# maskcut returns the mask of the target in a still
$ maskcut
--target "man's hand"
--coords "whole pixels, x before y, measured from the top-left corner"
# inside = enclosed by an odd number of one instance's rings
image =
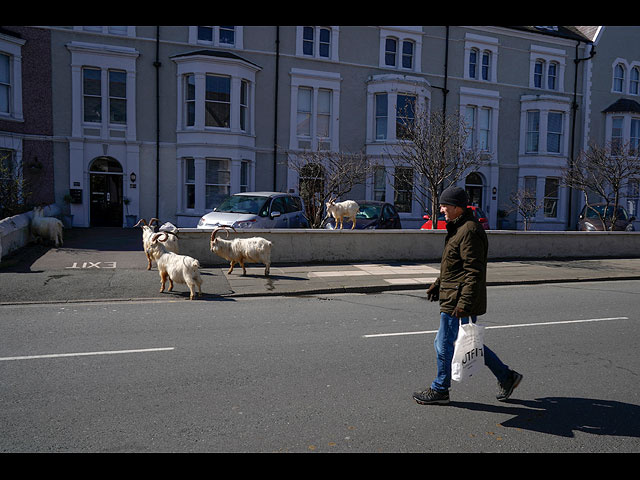
[[[439,289],[438,285],[434,283],[428,288],[426,293],[427,295],[427,299],[432,302],[435,301],[439,300]]]
[[[461,318],[468,317],[470,316],[469,313],[463,311],[463,310],[456,306],[454,309],[453,314],[454,317]]]

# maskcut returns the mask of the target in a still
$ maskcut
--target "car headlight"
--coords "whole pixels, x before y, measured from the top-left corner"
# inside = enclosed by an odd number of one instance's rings
[[[588,223],[584,223],[586,231],[594,231],[597,229],[592,225],[594,224]]]
[[[203,217],[201,217],[198,223],[198,225],[199,227],[205,224],[206,222],[205,223],[205,218]]]
[[[242,221],[235,222],[232,226],[235,228],[252,228],[253,224],[257,221],[254,219],[250,220]]]

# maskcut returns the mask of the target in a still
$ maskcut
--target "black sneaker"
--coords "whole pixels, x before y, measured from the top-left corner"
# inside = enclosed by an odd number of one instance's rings
[[[449,392],[439,392],[434,390],[429,387],[423,391],[414,393],[413,397],[416,402],[423,405],[434,404],[449,404]]]
[[[524,376],[511,369],[509,379],[503,383],[498,384],[499,388],[496,397],[498,401],[506,401],[512,394],[514,389],[518,386]]]

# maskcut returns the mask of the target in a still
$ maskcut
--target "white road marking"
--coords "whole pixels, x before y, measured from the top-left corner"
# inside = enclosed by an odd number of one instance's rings
[[[0,361],[20,360],[39,359],[48,358],[71,357],[83,356],[102,355],[124,354],[131,353],[142,353],[174,350],[174,347],[164,347],[162,348],[139,349],[131,350],[101,351],[91,352],[70,353],[23,356],[7,357],[0,357]]]
[[[486,326],[485,329],[491,329],[514,328],[545,325],[552,325],[576,323],[593,322],[616,320],[628,320],[630,317],[612,317],[608,318],[589,319],[577,320],[561,321],[549,322],[545,322],[497,326]],[[432,334],[437,333],[437,330],[429,330],[427,331],[401,332],[380,334],[375,334],[363,335],[364,338],[399,336],[409,335]]]

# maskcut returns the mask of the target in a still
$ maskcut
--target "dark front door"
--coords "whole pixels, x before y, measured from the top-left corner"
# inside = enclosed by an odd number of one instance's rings
[[[90,222],[91,226],[112,227],[122,227],[123,223],[123,197],[122,193],[123,187],[122,175],[118,174],[110,174],[90,173]]]

